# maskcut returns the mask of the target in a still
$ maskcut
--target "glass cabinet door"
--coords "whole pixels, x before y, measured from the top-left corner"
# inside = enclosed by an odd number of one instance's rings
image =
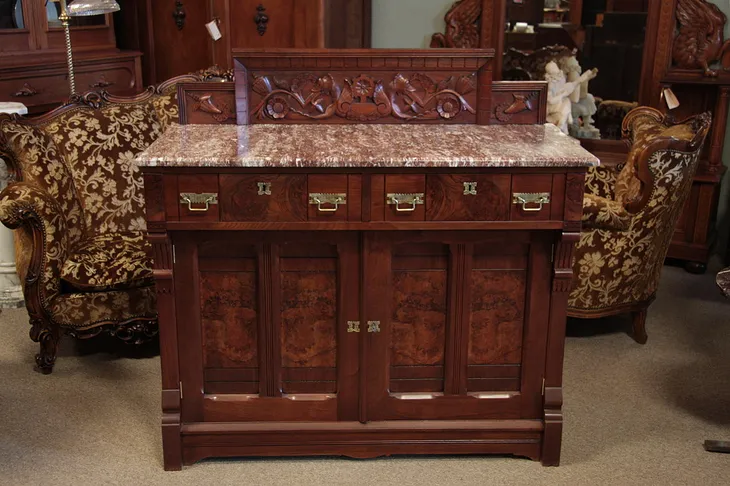
[[[25,27],[23,7],[24,0],[0,0],[0,30],[11,29],[24,29]]]

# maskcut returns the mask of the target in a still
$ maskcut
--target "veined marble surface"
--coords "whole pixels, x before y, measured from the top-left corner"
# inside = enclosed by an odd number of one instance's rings
[[[598,159],[581,147],[578,141],[565,135],[555,125],[408,125],[342,124],[275,125],[269,124],[241,126],[231,125],[174,125],[136,159],[139,166],[210,167],[304,167],[308,168],[351,167],[571,167],[599,165]]]

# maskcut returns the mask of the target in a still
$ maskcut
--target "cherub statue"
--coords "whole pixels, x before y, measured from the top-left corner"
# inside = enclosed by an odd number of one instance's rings
[[[572,122],[572,105],[570,97],[581,83],[586,82],[594,78],[597,74],[597,69],[593,69],[581,74],[577,80],[573,81],[567,81],[565,74],[553,60],[545,65],[545,78],[548,82],[547,117],[548,122],[552,123],[559,127],[565,134],[569,134],[568,124]]]
[[[594,96],[588,92],[588,80],[580,83],[569,97],[572,103],[571,110],[571,114],[572,122],[570,122],[568,127],[570,135],[577,138],[586,138],[599,139],[601,135],[599,130],[593,126],[593,120],[592,116],[597,112]],[[575,56],[569,56],[559,59],[560,67],[565,74],[568,82],[575,82],[579,80],[582,73],[582,69]]]

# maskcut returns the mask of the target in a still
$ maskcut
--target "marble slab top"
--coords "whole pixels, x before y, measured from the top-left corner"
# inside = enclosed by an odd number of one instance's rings
[[[386,125],[344,124],[273,125],[269,124],[240,126],[232,125],[182,125],[173,124],[162,136],[136,158],[137,165],[144,167],[301,167],[305,168],[370,167],[578,167],[599,165],[598,159],[581,147],[578,141],[565,135],[555,125]]]

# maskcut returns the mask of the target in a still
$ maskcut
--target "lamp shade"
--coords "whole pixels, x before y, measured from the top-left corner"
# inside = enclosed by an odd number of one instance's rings
[[[68,15],[72,17],[79,16],[88,16],[99,15],[116,12],[120,10],[119,4],[114,0],[77,0],[68,5]]]

